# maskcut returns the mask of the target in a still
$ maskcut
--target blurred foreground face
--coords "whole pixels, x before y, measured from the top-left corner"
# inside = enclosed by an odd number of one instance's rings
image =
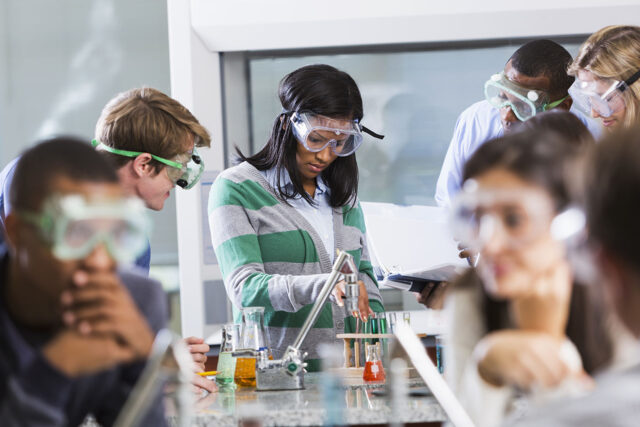
[[[551,270],[564,255],[564,246],[552,238],[550,224],[555,214],[551,197],[542,187],[524,181],[513,173],[503,169],[493,169],[475,178],[476,201],[470,217],[475,225],[474,237],[470,243],[480,252],[478,271],[486,287],[487,292],[498,298],[509,299],[525,296],[535,291],[535,283],[537,279]]]
[[[53,308],[59,306],[60,295],[63,291],[72,287],[72,276],[79,271],[85,271],[89,273],[114,273],[117,266],[111,245],[107,245],[106,241],[115,241],[116,236],[128,235],[128,230],[122,228],[119,223],[103,219],[90,221],[68,221],[65,227],[59,228],[60,222],[68,220],[63,213],[56,214],[47,211],[46,207],[52,198],[47,198],[39,212],[25,212],[19,214],[19,234],[14,244],[21,271],[39,292],[50,300]],[[117,203],[123,201],[123,192],[119,184],[110,183],[77,182],[65,177],[58,177],[52,185],[52,195],[55,200],[59,198],[68,200],[68,196],[77,196],[86,201],[98,200]],[[95,235],[108,235],[110,240],[94,239]]]

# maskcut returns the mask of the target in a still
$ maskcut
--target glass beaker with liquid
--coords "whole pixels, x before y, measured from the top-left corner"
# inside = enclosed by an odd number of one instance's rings
[[[221,387],[234,385],[234,381],[236,365],[236,358],[232,356],[233,351],[239,348],[241,325],[239,324],[224,324],[222,331],[222,343],[219,355],[217,367],[216,383]]]
[[[386,377],[380,356],[379,351],[380,346],[373,344],[366,344],[366,361],[363,376],[363,380],[366,382],[384,382]]]
[[[269,351],[269,343],[267,334],[264,328],[264,307],[246,307],[242,309],[243,320],[241,337],[242,336],[240,347],[244,349],[252,349],[258,351],[263,349]],[[235,377],[235,381],[237,385],[250,387],[256,385],[256,357],[239,357],[236,362]]]

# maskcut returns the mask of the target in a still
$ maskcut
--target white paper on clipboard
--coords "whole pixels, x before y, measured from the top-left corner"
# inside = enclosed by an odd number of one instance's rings
[[[459,259],[457,245],[449,228],[447,212],[444,208],[432,206],[405,206],[386,203],[361,202],[366,224],[368,242],[374,271],[383,284],[405,290],[410,290],[412,281],[449,281],[469,267],[465,259]]]

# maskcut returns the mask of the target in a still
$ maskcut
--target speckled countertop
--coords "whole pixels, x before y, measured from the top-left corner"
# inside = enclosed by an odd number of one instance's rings
[[[327,415],[321,390],[319,384],[321,373],[310,373],[305,375],[305,389],[293,391],[266,391],[256,392],[255,389],[239,388],[232,390],[221,390],[217,393],[210,394],[198,402],[195,416],[192,421],[192,426],[230,426],[247,425],[282,426],[323,425]],[[340,399],[345,403],[344,417],[347,424],[382,424],[390,422],[392,413],[388,397],[373,395],[373,389],[380,386],[349,385],[344,387],[344,397]],[[432,395],[418,397],[407,397],[406,406],[402,412],[402,423],[431,422],[444,421],[446,417],[443,411]],[[421,380],[409,380],[409,388],[423,385]],[[170,417],[170,425],[175,425],[175,421]]]

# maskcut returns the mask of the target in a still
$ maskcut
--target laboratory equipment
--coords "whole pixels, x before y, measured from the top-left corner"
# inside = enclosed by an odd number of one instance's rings
[[[338,250],[332,271],[323,286],[318,297],[293,344],[289,346],[280,359],[270,361],[268,352],[266,348],[244,348],[234,352],[234,356],[239,357],[253,358],[256,364],[255,373],[257,390],[287,390],[304,388],[304,376],[306,364],[304,360],[308,354],[300,349],[302,343],[321,312],[323,306],[337,283],[343,279],[346,283],[346,293],[345,308],[353,310],[348,314],[358,317],[359,313],[357,301],[359,294],[359,287],[357,281],[358,270],[355,265],[353,257],[346,252]]]
[[[234,385],[235,372],[237,359],[233,357],[233,351],[238,348],[240,336],[241,326],[240,324],[227,324],[223,326],[222,333],[222,343],[218,359],[216,381],[219,386],[229,386]]]

